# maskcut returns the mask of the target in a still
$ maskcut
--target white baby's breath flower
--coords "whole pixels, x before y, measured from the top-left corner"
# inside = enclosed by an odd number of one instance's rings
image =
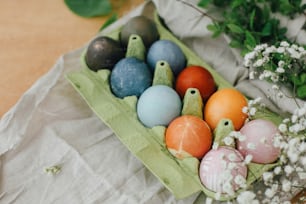
[[[285,52],[285,48],[283,47],[278,47],[276,50],[277,53],[284,53]]]
[[[285,133],[287,130],[287,125],[283,123],[281,124],[280,124],[278,128],[281,133]]]
[[[274,91],[278,91],[280,89],[278,85],[274,84],[273,83],[272,88]]]
[[[253,143],[248,143],[247,146],[247,148],[251,150],[255,150],[256,149],[256,145]]]
[[[285,64],[286,63],[282,60],[281,59],[278,63],[278,67],[283,68]]]
[[[242,108],[242,112],[246,114],[248,113],[249,109],[249,108],[245,106],[245,107]]]
[[[284,170],[287,176],[291,174],[293,174],[291,173],[295,170],[294,169],[292,166],[288,165],[287,164],[284,168]]]
[[[281,67],[278,67],[276,70],[277,73],[284,73],[285,71],[285,69]]]
[[[282,184],[282,190],[285,192],[289,192],[291,189],[291,182],[289,180],[285,179],[281,182]]]
[[[253,157],[253,156],[249,154],[247,155],[246,156],[244,160],[245,164],[248,164],[252,161]]]
[[[264,63],[265,62],[263,58],[262,58],[260,59],[259,59],[254,63],[253,64],[254,67],[261,67]]]
[[[216,150],[217,148],[218,150],[219,144],[218,142],[214,142],[212,148],[212,149]]]
[[[209,197],[206,197],[206,199],[205,204],[213,204],[213,199]]]
[[[242,188],[245,188],[246,186],[246,180],[243,176],[238,174],[236,177],[235,175],[234,182]]]
[[[279,175],[282,171],[282,168],[279,166],[278,166],[274,168],[274,173],[275,175]]]
[[[271,198],[275,195],[276,191],[275,190],[271,188],[267,188],[265,191],[265,195],[269,198]]]
[[[221,192],[216,192],[214,196],[216,200],[219,200],[221,197]]]
[[[229,161],[236,161],[237,159],[237,155],[234,153],[230,153],[228,156]]]
[[[267,183],[272,181],[273,179],[273,173],[271,172],[264,172],[262,176],[264,182]]]
[[[250,191],[245,191],[241,193],[240,193],[237,198],[236,201],[237,199],[238,204],[259,204],[259,202],[256,198],[256,194],[254,192]]]
[[[298,116],[293,114],[291,117],[291,122],[293,123],[297,122],[298,118]]]
[[[231,182],[227,181],[229,182],[225,182],[222,187],[222,190],[226,193],[230,195],[234,195],[235,193],[234,189],[233,188],[233,184],[232,186]]]
[[[285,47],[289,47],[291,45],[286,41],[282,41],[280,44],[280,46]]]
[[[249,111],[249,115],[252,116],[254,116],[256,114],[257,110],[257,108],[253,107],[251,107]]]
[[[229,146],[233,144],[234,144],[234,139],[232,137],[228,136],[223,139],[223,140],[226,145]]]
[[[255,79],[256,73],[257,72],[252,71],[249,73],[249,77],[251,80]]]

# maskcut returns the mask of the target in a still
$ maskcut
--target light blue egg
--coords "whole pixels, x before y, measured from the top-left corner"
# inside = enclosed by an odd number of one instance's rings
[[[167,126],[173,119],[179,116],[181,112],[182,104],[181,100],[178,94],[171,88],[167,86],[163,85],[156,85],[152,86],[145,90],[139,98],[137,105],[137,114],[140,121],[146,126],[151,128],[159,125],[163,126]]]
[[[169,40],[159,40],[155,42],[154,42],[149,49],[147,55],[147,62],[149,66],[152,70],[154,72],[156,64],[158,61],[163,60],[167,62],[170,66],[175,76],[176,75],[177,75],[185,68],[186,64],[186,58],[180,47],[173,42]]]

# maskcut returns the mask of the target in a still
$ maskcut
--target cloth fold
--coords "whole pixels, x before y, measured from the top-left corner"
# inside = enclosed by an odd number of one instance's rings
[[[32,203],[72,203],[76,204],[80,203],[122,203],[126,204],[143,203],[176,203],[187,204],[196,202],[198,193],[183,200],[177,200],[140,161],[136,159],[118,139],[114,134],[90,109],[81,97],[66,80],[65,76],[69,71],[81,70],[80,56],[87,45],[63,55],[50,70],[47,74],[42,77],[22,96],[17,104],[8,112],[4,115],[0,122],[1,181],[0,190],[0,203],[6,204],[11,203],[17,204]],[[263,85],[259,82],[249,82],[248,77],[248,70],[242,67],[241,59],[238,59],[232,49],[228,48],[225,36],[214,39],[210,37],[211,33],[205,27],[212,21],[208,18],[202,16],[193,9],[178,1],[153,0],[146,2],[102,31],[101,35],[119,27],[128,21],[131,17],[142,14],[151,16],[155,8],[173,33],[189,47],[213,67],[232,84],[245,93],[251,93],[250,96],[266,96],[267,84]],[[277,103],[266,97],[266,100],[273,109],[291,111],[291,103],[286,110],[287,102]],[[299,39],[305,40],[303,32],[298,30],[291,35],[298,35]],[[46,172],[46,168],[58,167],[58,172]]]

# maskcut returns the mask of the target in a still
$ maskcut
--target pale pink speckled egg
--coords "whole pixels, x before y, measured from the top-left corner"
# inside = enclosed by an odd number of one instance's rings
[[[222,146],[216,149],[212,149],[205,155],[201,161],[199,171],[200,180],[205,187],[212,191],[220,193],[228,193],[228,187],[230,187],[232,191],[236,191],[239,187],[235,178],[239,176],[245,180],[247,176],[247,165],[243,162],[244,160],[243,156],[235,149],[230,147]]]
[[[280,154],[280,148],[273,146],[274,137],[279,133],[278,129],[276,125],[270,121],[261,119],[255,119],[245,124],[239,131],[245,136],[245,140],[237,142],[237,148],[244,156],[248,155],[252,155],[252,162],[257,163],[266,164],[275,162],[278,158]]]

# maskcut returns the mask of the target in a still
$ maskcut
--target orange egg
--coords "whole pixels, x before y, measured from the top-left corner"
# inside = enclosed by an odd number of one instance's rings
[[[247,118],[247,114],[243,113],[242,109],[247,106],[247,101],[243,94],[238,91],[238,90],[230,88],[225,88],[217,91],[210,97],[205,105],[204,110],[204,119],[208,124],[213,131],[215,129],[219,121],[223,118],[232,120],[235,130],[239,130],[242,126]]]
[[[166,131],[165,138],[165,142],[168,149],[174,156],[181,159],[192,156],[200,159],[210,150],[212,143],[212,134],[210,129],[206,122],[198,117],[190,115],[185,115],[177,118],[172,121],[169,125]]]

